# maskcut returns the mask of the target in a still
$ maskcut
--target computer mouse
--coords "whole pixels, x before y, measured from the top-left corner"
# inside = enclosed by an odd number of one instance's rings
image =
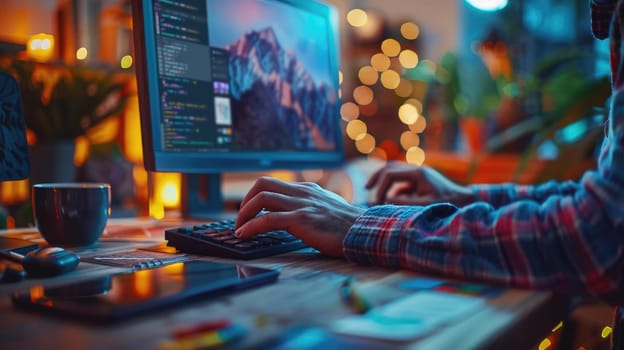
[[[2,261],[0,264],[0,282],[16,282],[20,281],[24,279],[26,275],[24,268],[20,265],[16,263],[6,261]]]
[[[45,247],[31,251],[24,256],[22,264],[28,275],[32,277],[44,277],[55,276],[75,270],[80,260],[78,256],[74,253],[59,247]]]

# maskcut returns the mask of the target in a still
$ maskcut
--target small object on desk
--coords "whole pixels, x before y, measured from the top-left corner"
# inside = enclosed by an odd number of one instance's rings
[[[367,300],[360,295],[356,290],[354,286],[354,282],[353,278],[347,278],[342,284],[340,290],[341,295],[341,299],[354,311],[359,314],[364,314],[372,308],[372,304]]]
[[[5,237],[0,237],[0,251],[12,251],[22,255],[24,255],[33,250],[39,248],[38,244],[32,242],[27,240],[17,238]]]
[[[179,338],[165,340],[159,344],[158,349],[164,350],[183,349],[203,349],[219,347],[236,341],[244,337],[247,331],[242,325],[234,324],[226,327],[193,334]]]
[[[112,274],[50,286],[40,284],[32,285],[23,290],[14,292],[11,296],[13,304],[17,307],[45,312],[55,315],[75,318],[84,322],[105,324],[116,322],[129,321],[131,317],[150,312],[162,312],[165,308],[180,305],[184,303],[201,300],[205,301],[212,297],[216,297],[260,286],[277,281],[279,274],[278,270],[242,265],[195,260],[191,260],[144,270]],[[145,283],[150,288],[143,289],[136,287],[140,283]]]
[[[162,242],[152,246],[138,248],[141,250],[155,252],[169,254],[180,254],[181,252],[176,248],[172,246],[168,246],[166,242]]]
[[[218,319],[216,320],[206,321],[191,325],[182,327],[175,329],[172,333],[172,337],[178,339],[211,331],[213,331],[229,327],[232,323],[226,319]]]
[[[6,261],[0,261],[0,282],[16,282],[20,281],[24,279],[26,275],[24,268],[20,265],[12,262]]]
[[[165,253],[161,253],[150,251],[137,250],[133,251],[129,251],[81,258],[83,262],[112,266],[130,268],[135,270],[155,267],[188,260],[188,256],[183,254],[179,255],[174,255]]]
[[[285,231],[272,231],[260,234],[250,239],[240,239],[235,236],[233,230],[235,221],[230,219],[198,225],[188,226],[165,230],[165,239],[169,241],[167,245],[175,247],[181,251],[189,253],[236,259],[253,259],[271,256],[308,247],[301,240]]]
[[[75,270],[80,261],[77,255],[69,251],[59,247],[44,247],[28,252],[25,256],[12,251],[6,252],[0,252],[0,255],[22,264],[27,274],[31,277],[50,277],[66,273]]]
[[[352,316],[335,321],[331,327],[333,331],[341,334],[396,341],[409,341],[433,331],[441,325],[445,323],[460,319],[480,308],[485,300],[481,298],[445,293],[439,293],[427,291],[421,291],[371,310],[364,315]]]

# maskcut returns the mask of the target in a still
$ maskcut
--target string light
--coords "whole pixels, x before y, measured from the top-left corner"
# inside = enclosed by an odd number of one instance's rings
[[[417,147],[420,143],[420,139],[419,135],[410,131],[405,131],[401,134],[400,141],[401,145],[404,150],[407,150],[413,147]]]
[[[417,53],[412,50],[408,49],[401,51],[399,55],[399,61],[404,68],[410,69],[416,67],[419,61],[419,57],[418,57]]]
[[[382,52],[387,56],[390,57],[395,57],[399,54],[401,50],[401,46],[399,42],[395,39],[391,38],[384,40],[381,45]]]
[[[347,21],[351,26],[356,27],[360,27],[365,26],[368,20],[368,16],[366,12],[364,10],[355,8],[349,11],[347,15]]]
[[[371,66],[378,72],[383,72],[389,69],[391,65],[391,62],[389,57],[382,53],[377,53],[371,57]]]
[[[419,147],[410,147],[406,152],[406,162],[410,164],[419,165],[419,166],[423,164],[425,160],[425,154],[424,150]]]
[[[121,58],[120,63],[120,65],[122,69],[127,69],[131,68],[133,63],[133,59],[131,55],[125,55]]]
[[[353,94],[354,100],[360,105],[366,105],[370,104],[373,100],[374,99],[374,95],[373,91],[370,87],[362,85],[355,88]]]
[[[372,85],[376,84],[379,78],[379,73],[371,66],[364,66],[362,67],[361,67],[358,73],[358,77],[361,83],[367,85]]]
[[[381,74],[381,78],[380,79],[383,86],[388,89],[392,90],[396,89],[399,85],[401,81],[401,77],[400,77],[399,73],[393,70],[386,70]]]
[[[419,115],[419,116],[414,123],[409,125],[409,129],[413,132],[417,133],[421,133],[426,129],[427,123],[425,117],[421,115]]]
[[[359,116],[359,108],[355,103],[351,102],[346,102],[348,103],[344,103],[341,107],[341,111],[340,111],[342,119],[345,121],[351,121],[357,119]]]
[[[601,333],[601,337],[604,338],[606,338],[610,336],[612,332],[612,327],[608,326],[606,326],[602,329]]]
[[[410,81],[406,79],[401,79],[399,85],[395,90],[395,92],[398,96],[403,97],[407,97],[411,95],[413,91],[413,87],[411,81]]]
[[[415,106],[414,106],[410,104],[404,104],[399,107],[398,114],[399,118],[401,122],[407,125],[411,125],[417,122],[417,120],[419,117],[419,113]]]
[[[414,23],[410,22],[406,22],[401,25],[400,31],[403,37],[408,40],[414,40],[419,36],[420,30],[419,26]]]
[[[376,148],[368,154],[368,157],[386,161],[387,159],[388,161],[388,157],[385,151],[385,150],[382,149],[378,147],[379,148]]]
[[[400,38],[386,38],[380,45],[381,51],[370,56],[370,64],[362,65],[357,71],[357,78],[360,84],[354,87],[352,93],[353,101],[344,101],[340,111],[342,119],[347,122],[345,130],[347,136],[353,141],[357,151],[370,157],[383,160],[394,159],[404,156],[407,163],[422,165],[425,160],[425,152],[420,146],[421,140],[419,134],[426,130],[427,123],[422,114],[422,102],[414,96],[424,96],[426,86],[421,86],[408,79],[402,77],[404,70],[412,69],[422,64],[425,69],[435,71],[435,64],[428,60],[421,61],[416,51],[409,48],[402,48],[398,39],[415,40],[420,36],[420,27],[412,22],[404,22],[400,28]],[[375,99],[375,91],[374,86],[379,83],[385,89],[392,90],[397,97],[406,99],[398,108],[397,118],[409,129],[401,133],[399,142],[389,139],[384,140],[377,147],[377,141],[373,135],[369,133],[367,124],[359,118],[376,116],[381,105]],[[365,22],[371,19],[372,12],[367,12],[361,9],[352,9],[347,15],[347,22],[354,27],[354,34],[360,30],[362,26],[369,25]]]
[[[88,50],[84,47],[80,47],[76,52],[76,58],[79,60],[84,60],[86,59],[88,55]]]
[[[367,154],[371,152],[375,149],[376,142],[375,138],[371,135],[369,134],[365,134],[360,138],[356,140],[356,147],[360,153]]]
[[[351,121],[347,124],[346,131],[347,135],[353,140],[357,140],[363,138],[363,137],[367,132],[367,126],[363,121],[356,119]]]

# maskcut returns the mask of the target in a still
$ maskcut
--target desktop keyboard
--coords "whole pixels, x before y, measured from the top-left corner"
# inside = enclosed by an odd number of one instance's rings
[[[234,236],[234,220],[228,219],[211,223],[175,228],[165,230],[165,238],[168,242],[168,246],[172,246],[183,252],[227,258],[242,259],[253,259],[275,255],[307,247],[301,240],[285,231],[272,231],[260,234],[250,239],[240,239]]]

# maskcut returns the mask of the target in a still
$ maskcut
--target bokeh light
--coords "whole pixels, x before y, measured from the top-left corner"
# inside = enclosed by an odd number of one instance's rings
[[[347,102],[342,105],[340,110],[341,116],[341,118],[345,121],[350,121],[358,118],[359,116],[359,109],[358,105],[352,102]]]
[[[368,16],[367,13],[363,10],[358,8],[350,10],[347,14],[347,21],[351,26],[356,27],[360,27],[365,26],[368,20]]]
[[[368,66],[365,66],[361,67],[358,73],[358,77],[361,83],[367,85],[372,85],[376,84],[379,78],[379,73],[371,66],[366,65]]]
[[[382,53],[377,53],[371,57],[371,64],[374,69],[379,72],[383,72],[389,69],[391,65],[391,62],[389,57]]]
[[[401,81],[401,77],[400,77],[399,73],[393,70],[386,70],[388,71],[384,71],[381,75],[381,82],[384,87],[392,90],[396,89],[399,85]]]
[[[362,138],[366,135],[367,131],[367,125],[362,121],[358,119],[354,119],[356,120],[352,120],[347,124],[346,129],[346,135],[353,140],[357,140]]]
[[[78,49],[77,48],[76,54],[76,58],[79,60],[84,60],[87,58],[88,54],[88,52],[86,48],[82,47]]]
[[[131,55],[126,55],[122,57],[120,61],[120,67],[123,69],[127,69],[131,68],[133,63],[133,59]]]
[[[42,33],[38,33],[31,36],[28,40],[26,47],[27,52],[28,56],[36,60],[41,61],[47,61],[53,57],[54,51],[54,36],[51,34]]]
[[[399,107],[398,114],[399,118],[401,122],[407,125],[411,125],[417,122],[417,118],[418,120],[420,115],[416,107],[411,104],[404,104]]]
[[[411,98],[407,100],[406,99],[405,104],[410,104],[414,106],[421,115],[423,111],[423,106],[421,101],[415,98]]]
[[[384,40],[381,45],[381,49],[384,54],[389,57],[395,57],[399,54],[401,50],[401,46],[399,42],[395,39],[390,38]]]
[[[412,22],[406,22],[401,25],[400,30],[401,33],[404,38],[409,40],[413,40],[417,38],[419,36],[420,30],[419,26]]]
[[[410,49],[406,49],[406,50],[401,51],[399,55],[399,61],[404,68],[410,69],[415,67],[418,65],[419,59],[417,53]]]
[[[398,96],[403,97],[407,97],[411,95],[413,90],[413,86],[411,81],[406,79],[401,79],[399,85],[395,90],[395,92]]]
[[[382,149],[378,147],[372,150],[368,155],[369,158],[374,158],[386,161],[388,158],[386,152]]]
[[[374,137],[372,135],[368,134],[364,134],[364,136],[356,140],[355,144],[358,151],[363,154],[368,154],[374,150],[375,149],[376,141]]]
[[[426,128],[427,124],[426,120],[424,116],[420,115],[416,120],[414,123],[409,125],[409,129],[413,132],[418,133],[422,133]]]
[[[470,5],[480,10],[485,11],[496,11],[504,9],[508,4],[508,0],[466,0]]]
[[[419,135],[411,131],[406,131],[401,134],[400,140],[401,146],[404,150],[407,150],[413,147],[416,147],[420,145],[420,139]]]
[[[425,152],[419,147],[410,147],[406,152],[406,162],[410,164],[418,165],[422,165],[424,163],[425,159]]]
[[[398,157],[400,150],[398,145],[392,140],[384,140],[379,144],[379,148],[383,149],[384,150],[386,154],[388,159],[395,159]]]
[[[374,95],[373,91],[370,87],[362,85],[355,88],[353,92],[353,97],[356,102],[360,105],[366,105],[370,104],[373,100],[374,99]]]

